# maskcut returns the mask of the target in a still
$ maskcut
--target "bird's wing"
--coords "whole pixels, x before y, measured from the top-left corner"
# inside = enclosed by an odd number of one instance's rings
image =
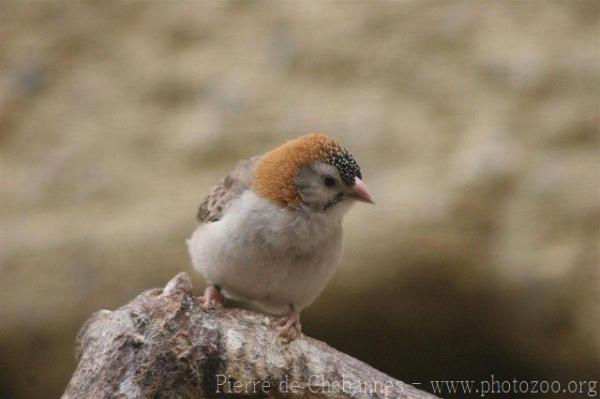
[[[203,201],[199,207],[197,215],[197,220],[201,223],[206,223],[219,221],[223,214],[225,208],[229,202],[251,187],[254,176],[255,167],[260,157],[257,156],[250,159],[241,161],[237,164],[235,169],[230,173],[217,185],[213,188],[211,192]]]

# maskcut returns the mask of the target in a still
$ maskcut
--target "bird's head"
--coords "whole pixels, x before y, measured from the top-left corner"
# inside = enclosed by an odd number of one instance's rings
[[[316,211],[325,211],[335,208],[341,203],[347,204],[354,201],[360,201],[374,203],[371,195],[362,179],[360,167],[347,149],[342,147],[334,140],[322,134],[310,134],[288,142],[264,155],[257,166],[254,190],[263,197],[268,198],[284,206],[294,208],[304,206]]]

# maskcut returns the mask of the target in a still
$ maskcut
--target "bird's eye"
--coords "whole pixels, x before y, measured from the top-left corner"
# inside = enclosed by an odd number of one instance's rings
[[[335,179],[329,176],[324,178],[324,183],[327,187],[331,187],[335,185]]]

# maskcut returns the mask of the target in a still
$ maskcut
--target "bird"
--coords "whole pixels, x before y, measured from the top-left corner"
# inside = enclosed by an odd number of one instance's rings
[[[363,180],[361,169],[350,151],[325,134],[312,133],[291,140],[263,154],[239,162],[234,169],[215,186],[199,207],[197,218],[199,224],[187,241],[189,252],[194,269],[202,274],[208,285],[197,301],[207,310],[222,307],[228,303],[276,317],[279,334],[293,339],[301,334],[300,312],[311,304],[324,289],[335,273],[342,253],[342,218],[356,201],[374,203],[372,196]]]

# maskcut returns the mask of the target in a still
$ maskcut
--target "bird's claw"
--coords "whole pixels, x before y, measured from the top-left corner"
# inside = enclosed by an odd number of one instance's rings
[[[285,339],[292,340],[299,338],[302,334],[301,330],[300,315],[298,311],[292,308],[292,312],[287,316],[283,317],[277,321],[277,327],[279,330],[279,336]]]
[[[204,294],[198,297],[197,301],[203,309],[207,310],[214,309],[222,309],[225,305],[225,298],[221,292],[214,286],[211,285],[205,289]]]

